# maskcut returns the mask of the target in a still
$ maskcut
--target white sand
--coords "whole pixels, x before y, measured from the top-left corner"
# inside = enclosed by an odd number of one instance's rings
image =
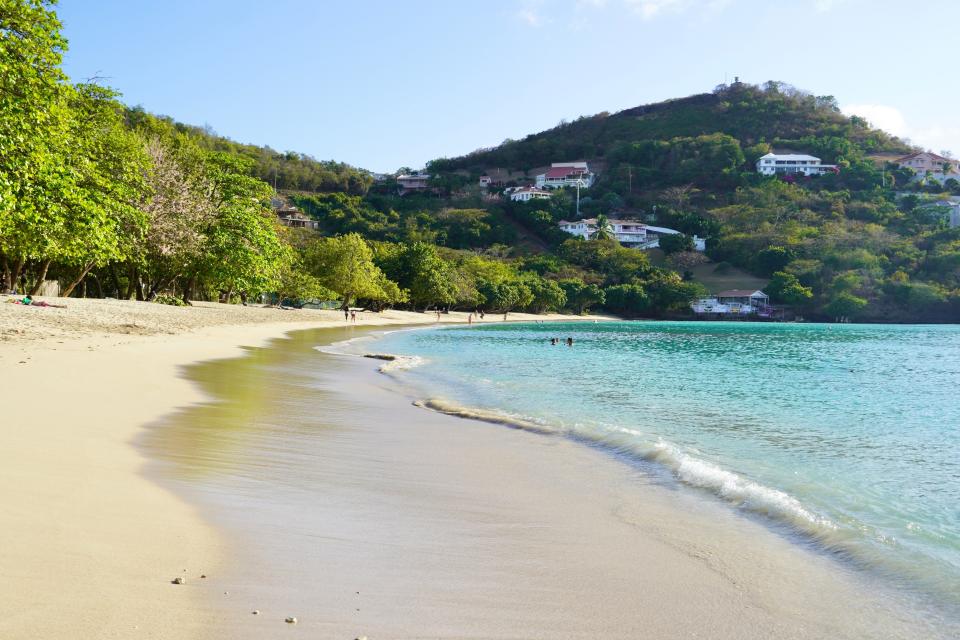
[[[343,325],[343,315],[334,311],[287,311],[208,304],[182,308],[125,301],[47,299],[68,309],[24,307],[7,303],[0,295],[0,388],[4,398],[0,433],[0,638],[201,638],[210,635],[211,614],[198,596],[201,571],[214,575],[223,559],[222,539],[193,508],[141,475],[145,460],[131,444],[142,426],[177,407],[202,400],[199,391],[178,375],[180,366],[196,361],[240,355],[239,345],[253,345],[296,328]],[[422,324],[436,321],[433,315],[389,312],[360,316],[363,324]],[[465,314],[450,314],[443,321],[465,321]],[[169,584],[176,576],[186,576],[186,585]],[[525,319],[521,314],[510,314],[511,321]],[[487,315],[488,323],[503,318]]]

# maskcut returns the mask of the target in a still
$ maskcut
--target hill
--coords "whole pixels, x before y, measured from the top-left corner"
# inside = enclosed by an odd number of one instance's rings
[[[752,146],[757,151],[772,147],[811,146],[828,162],[833,162],[854,150],[866,153],[905,153],[912,149],[899,140],[881,131],[869,127],[863,119],[844,117],[833,96],[813,96],[778,82],[769,82],[761,87],[739,82],[722,86],[711,92],[628,109],[615,114],[602,113],[592,116],[585,116],[543,132],[532,134],[519,141],[508,141],[496,148],[479,150],[459,158],[439,159],[430,164],[430,169],[437,172],[460,170],[484,171],[488,168],[503,167],[527,170],[561,160],[585,159],[595,161],[616,160],[624,145],[647,140],[661,140],[722,134],[735,138],[748,156]]]
[[[949,228],[942,199],[960,194],[960,184],[917,181],[910,170],[897,167],[890,160],[916,149],[859,118],[842,115],[833,96],[813,96],[776,81],[757,86],[737,82],[704,94],[588,117],[493,148],[431,162],[427,169],[441,182],[457,175],[465,185],[493,167],[519,184],[537,168],[558,161],[587,160],[598,175],[595,185],[583,192],[580,207],[583,218],[601,214],[656,223],[707,239],[707,261],[686,251],[668,256],[654,255],[653,264],[674,270],[710,290],[732,285],[755,287],[765,283],[774,300],[807,317],[825,319],[843,318],[870,321],[954,321],[960,318],[960,230]],[[757,159],[769,151],[813,154],[839,167],[839,173],[806,178],[761,176],[753,168]],[[564,255],[555,227],[558,220],[575,215],[568,196],[560,196],[560,202],[504,205],[509,214],[524,220]]]

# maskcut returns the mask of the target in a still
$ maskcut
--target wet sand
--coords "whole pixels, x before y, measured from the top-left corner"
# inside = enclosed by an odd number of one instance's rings
[[[187,373],[212,400],[157,422],[138,442],[153,462],[147,473],[197,506],[206,520],[225,533],[217,572],[197,587],[209,623],[204,637],[251,639],[276,636],[288,615],[297,617],[296,633],[304,637],[437,638],[595,638],[599,637],[820,638],[929,638],[948,633],[928,627],[891,594],[875,590],[864,575],[702,495],[666,482],[650,469],[567,440],[444,415],[413,406],[402,386],[376,372],[377,361],[319,353],[313,346],[361,333],[329,330],[297,333],[248,352],[246,358],[195,365]]]
[[[147,459],[133,444],[145,425],[179,407],[204,401],[204,391],[181,376],[181,366],[198,361],[241,356],[239,345],[256,345],[297,328],[344,325],[338,312],[303,312],[203,303],[189,309],[126,301],[68,299],[50,301],[67,305],[66,309],[0,304],[0,378],[4,405],[0,413],[0,633],[2,640],[114,638],[207,638],[221,630],[224,619],[206,598],[220,568],[232,553],[247,554],[212,525],[207,513],[141,474]],[[358,324],[433,324],[435,316],[393,311],[380,314],[361,314]],[[466,314],[449,314],[442,321],[465,321]],[[187,577],[184,585],[170,584],[178,575]]]

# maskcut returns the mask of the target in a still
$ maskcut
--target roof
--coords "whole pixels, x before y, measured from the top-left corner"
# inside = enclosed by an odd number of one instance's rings
[[[548,170],[545,175],[548,178],[565,178],[571,175],[581,175],[588,172],[585,168],[580,168],[567,166],[565,167],[554,167]]]
[[[577,161],[575,162],[566,162],[552,163],[550,167],[556,168],[567,167],[578,168],[586,170],[588,169],[588,164],[584,161]]]
[[[949,162],[954,162],[952,159],[946,158],[935,153],[929,152],[916,152],[899,158],[894,162],[903,162],[910,159],[923,155],[929,156],[935,160]]]
[[[647,230],[655,233],[666,234],[679,234],[680,232],[673,229],[647,225]]]
[[[634,225],[646,227],[647,229],[651,229],[639,221],[631,220],[609,219],[606,221],[611,225]],[[562,220],[557,224],[575,224],[582,223],[590,226],[594,226],[598,223],[596,218],[589,218],[571,222]]]
[[[425,174],[406,174],[402,175],[396,176],[396,180],[412,180],[429,179],[431,175]]]
[[[521,193],[535,193],[548,195],[552,195],[550,191],[533,187],[527,186],[525,187],[521,187],[516,189],[511,192],[512,194]]]
[[[811,155],[803,154],[783,154],[767,153],[759,159],[773,159],[787,161],[814,160],[819,162],[820,158]]]
[[[764,296],[767,296],[763,291],[757,290],[742,290],[737,289],[733,290],[729,290],[720,292],[714,295],[717,297],[752,297],[757,294]]]

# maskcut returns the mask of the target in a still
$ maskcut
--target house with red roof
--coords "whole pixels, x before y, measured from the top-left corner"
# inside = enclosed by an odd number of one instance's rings
[[[950,178],[960,180],[960,162],[931,152],[916,152],[899,158],[895,161],[900,167],[912,169],[918,179],[931,178],[941,183]]]
[[[590,171],[586,162],[566,162],[564,163],[553,163],[546,173],[536,175],[536,187],[542,189],[546,188],[551,189],[565,187],[572,187],[589,188],[593,183],[595,175]]]

